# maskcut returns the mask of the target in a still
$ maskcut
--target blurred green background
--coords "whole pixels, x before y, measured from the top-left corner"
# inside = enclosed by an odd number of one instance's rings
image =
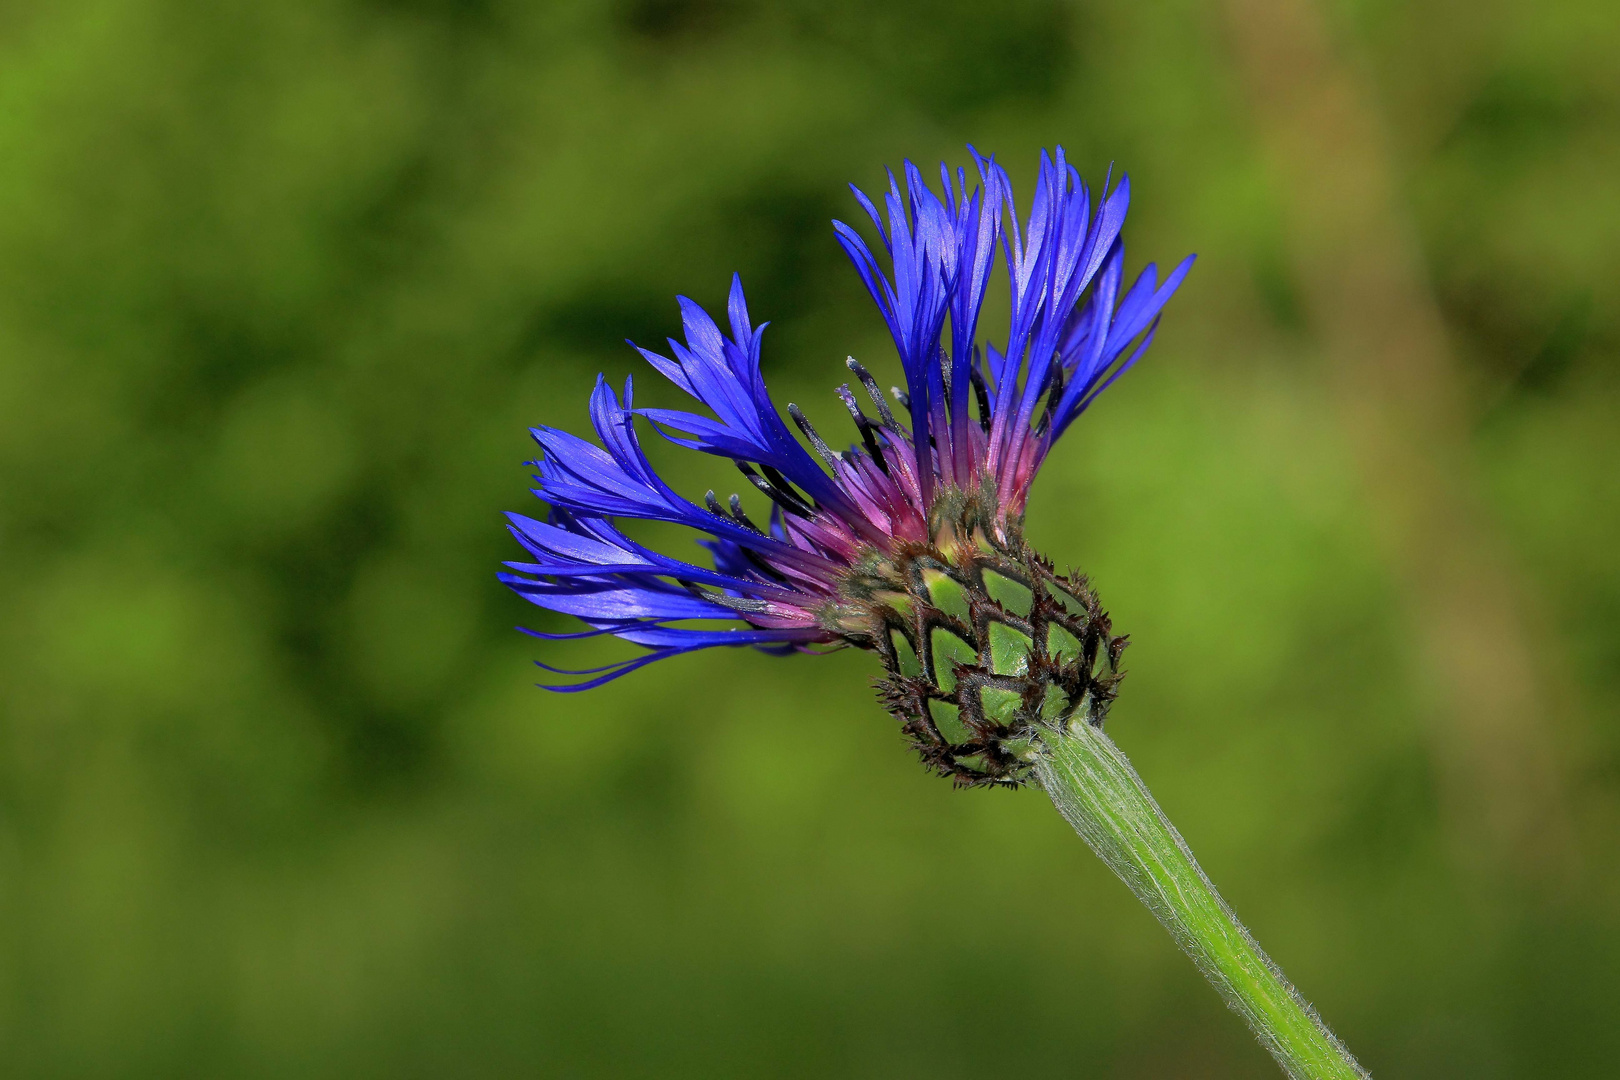
[[[1471,812],[1450,810],[1445,680],[1414,641],[1425,602],[1380,527],[1383,484],[1346,414],[1295,205],[1238,41],[1267,22],[1263,4],[668,0],[538,5],[485,0],[11,0],[0,15],[0,1066],[4,1076],[1252,1077],[1274,1068],[1152,920],[1078,842],[1039,793],[958,793],[920,770],[869,691],[869,655],[782,660],[729,649],[661,664],[587,696],[545,694],[529,661],[602,662],[612,645],[543,646],[510,628],[562,625],[502,591],[493,573],[515,551],[498,513],[529,509],[527,425],[585,426],[585,396],[598,370],[669,402],[622,339],[654,344],[677,329],[676,292],[719,306],[733,269],[747,284],[773,389],[836,431],[845,353],[893,371],[887,340],[827,224],[902,157],[963,162],[965,142],[999,153],[1027,198],[1037,148],[1061,142],[1095,183],[1114,161],[1133,175],[1130,263],[1201,254],[1149,357],[1060,443],[1032,497],[1031,536],[1056,559],[1088,570],[1133,647],[1111,730],[1258,937],[1378,1077],[1613,1077],[1620,1065],[1620,350],[1620,23],[1610,5],[1358,1],[1317,10],[1376,140],[1418,271],[1410,302],[1443,317],[1458,459],[1496,575],[1481,595],[1512,595],[1540,686],[1525,728],[1553,761],[1548,832],[1518,844],[1469,834]],[[652,449],[687,492],[732,480],[666,446]]]

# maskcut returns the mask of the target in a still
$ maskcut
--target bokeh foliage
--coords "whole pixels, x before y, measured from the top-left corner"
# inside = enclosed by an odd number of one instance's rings
[[[846,352],[891,371],[884,339],[826,224],[901,157],[961,162],[966,141],[1000,153],[1027,190],[1035,148],[1062,140],[1094,181],[1115,161],[1133,173],[1132,262],[1202,255],[1151,354],[1062,443],[1034,493],[1030,531],[1041,548],[1090,572],[1133,647],[1111,728],[1256,934],[1378,1076],[1609,1076],[1620,1053],[1620,558],[1620,87],[1612,60],[1620,26],[1599,2],[1335,6],[1334,24],[1374,92],[1465,382],[1480,483],[1568,699],[1549,702],[1579,842],[1563,875],[1532,883],[1461,858],[1445,824],[1405,597],[1383,559],[1284,251],[1284,225],[1214,8],[1188,3],[639,2],[22,0],[0,9],[0,1062],[12,1076],[1252,1076],[1272,1067],[1169,942],[1036,794],[955,793],[917,768],[869,692],[869,656],[780,660],[740,651],[683,659],[576,698],[537,692],[531,658],[599,663],[611,645],[540,646],[509,628],[552,623],[496,586],[503,509],[526,509],[527,424],[580,426],[597,371],[656,390],[622,339],[654,343],[676,328],[674,293],[717,305],[735,269],[763,320],[771,385],[833,427]],[[671,473],[696,494],[725,476],[666,452]]]

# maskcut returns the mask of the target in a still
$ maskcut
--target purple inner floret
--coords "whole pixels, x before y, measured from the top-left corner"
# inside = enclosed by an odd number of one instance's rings
[[[532,429],[542,451],[535,493],[551,507],[547,522],[509,513],[510,529],[534,561],[509,563],[500,580],[542,608],[579,617],[592,629],[572,635],[525,631],[550,640],[610,634],[647,649],[642,655],[595,670],[559,673],[591,677],[551,689],[587,690],[658,659],[723,644],[789,652],[842,639],[836,618],[843,582],[857,562],[886,557],[895,544],[930,540],[930,512],[942,492],[988,492],[1003,522],[1021,516],[1032,480],[1055,439],[1149,346],[1162,308],[1191,267],[1190,255],[1160,284],[1152,263],[1120,297],[1129,178],[1102,194],[1094,214],[1089,191],[1062,153],[1043,154],[1028,219],[1019,218],[1006,172],[971,149],[980,182],[969,192],[966,172],[941,165],[941,198],[906,161],[903,188],[891,172],[882,212],[860,189],[851,190],[875,226],[890,273],[855,229],[835,220],[836,235],[884,317],[903,365],[909,428],[902,425],[863,366],[848,362],[876,415],[870,417],[849,385],[838,388],[861,442],[835,452],[794,405],[788,408],[797,436],[769,397],[760,366],[761,328],[750,322],[740,279],[734,276],[728,304],[729,337],[694,301],[680,297],[685,343],[669,339],[671,356],[637,349],[659,372],[709,410],[635,409],[628,378],[621,396],[600,376],[589,405],[601,447],[555,428]],[[724,506],[710,493],[702,506],[680,495],[658,476],[639,442],[637,416],[673,443],[732,460],[773,505],[764,524],[752,522],[735,496]],[[661,554],[631,540],[613,522],[618,519],[676,522],[703,532],[715,565],[705,568]],[[1010,326],[1001,346],[977,342],[978,320],[999,245],[1010,285]]]

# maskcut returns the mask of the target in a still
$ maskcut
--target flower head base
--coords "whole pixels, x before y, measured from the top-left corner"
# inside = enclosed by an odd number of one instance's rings
[[[739,279],[732,280],[726,335],[696,303],[681,297],[685,342],[669,340],[670,356],[639,349],[651,365],[709,412],[634,407],[630,380],[620,396],[600,378],[590,404],[601,447],[551,427],[533,430],[542,449],[536,494],[551,506],[548,522],[510,514],[512,531],[534,560],[511,563],[502,581],[541,607],[581,618],[591,629],[543,639],[612,634],[647,651],[558,689],[589,689],[661,658],[720,645],[748,645],[784,653],[843,643],[877,650],[889,671],[879,691],[930,764],[966,783],[1015,783],[1024,775],[1036,726],[1080,716],[1099,724],[1113,693],[1120,648],[1083,578],[1061,578],[1023,543],[1020,526],[1031,482],[1055,440],[1148,347],[1163,306],[1190,268],[1190,256],[1160,284],[1152,264],[1124,291],[1122,228],[1130,191],[1127,178],[1096,202],[1059,150],[1042,164],[1028,219],[1020,220],[1006,173],[974,152],[979,184],[941,166],[942,195],[930,189],[908,161],[903,185],[891,175],[883,213],[857,188],[854,194],[876,229],[885,261],[847,224],[834,222],[838,237],[887,323],[905,374],[894,398],[909,415],[902,424],[869,372],[852,358],[847,363],[875,417],[848,383],[837,390],[859,434],[858,445],[836,452],[793,403],[790,429],[767,392],[760,366],[761,327],[752,326]],[[763,525],[751,519],[735,494],[723,505],[711,490],[701,505],[678,494],[653,469],[639,440],[638,416],[675,444],[730,459],[772,505]],[[712,567],[672,558],[633,541],[615,523],[626,518],[681,523],[705,534]],[[1010,328],[1000,344],[979,342],[977,321],[1000,247],[1011,293]]]
[[[1001,521],[986,496],[946,498],[931,542],[899,544],[879,565],[852,573],[846,583],[852,640],[878,650],[888,674],[878,682],[879,695],[926,764],[964,786],[1017,785],[1029,776],[1042,727],[1083,722],[1100,726],[1115,695],[1125,638],[1111,637],[1110,622],[1083,576],[1064,577],[1025,543],[1016,524]]]

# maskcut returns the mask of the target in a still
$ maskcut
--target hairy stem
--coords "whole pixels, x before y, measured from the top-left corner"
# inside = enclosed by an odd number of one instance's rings
[[[1068,731],[1046,735],[1048,749],[1036,766],[1039,780],[1061,813],[1094,851],[1148,907],[1235,1012],[1239,1013],[1289,1077],[1313,1080],[1369,1077],[1242,925],[1203,872],[1179,833],[1164,815],[1123,752],[1099,729],[1081,722]]]

